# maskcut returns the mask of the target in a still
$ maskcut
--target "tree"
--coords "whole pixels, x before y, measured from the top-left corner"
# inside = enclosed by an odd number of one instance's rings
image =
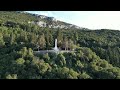
[[[38,44],[41,49],[44,49],[46,46],[46,42],[44,34],[38,37]]]
[[[25,38],[23,37],[25,37],[24,32],[21,32],[20,35],[20,42],[25,42]]]
[[[85,72],[84,72],[77,77],[80,79],[91,79],[91,77]]]
[[[16,63],[20,65],[24,64],[25,60],[22,58],[18,58],[16,61]]]
[[[50,33],[48,29],[46,29],[45,32],[46,46],[46,48],[49,49],[50,47],[50,40],[49,36],[50,38]]]
[[[62,54],[58,54],[56,62],[57,63],[59,64],[57,65],[64,66],[66,65],[66,61],[65,58]]]
[[[49,64],[44,62],[45,61],[41,61],[37,64],[38,70],[39,68],[39,73],[43,75],[44,74],[48,71],[51,71],[51,68]]]
[[[45,60],[47,63],[51,61],[49,61],[50,59],[50,58],[48,54],[49,53],[43,55],[44,62]]]
[[[15,35],[12,33],[10,36],[10,44],[12,45],[15,41]]]
[[[68,48],[69,46],[70,50],[74,50],[75,48],[74,43],[70,38],[68,42]]]
[[[72,69],[69,70],[69,75],[68,79],[78,79],[78,75],[80,75]]]
[[[31,57],[35,56],[33,54],[33,50],[30,48],[28,48],[28,54],[27,55]]]
[[[69,71],[69,68],[65,67],[61,67],[63,68],[58,68],[56,72],[56,74],[58,77],[59,78],[63,79],[67,79]]]
[[[27,54],[28,50],[27,52],[27,47],[23,47],[18,53],[19,54],[22,56],[23,59],[28,53]]]
[[[50,32],[49,39],[51,48],[52,47],[53,47],[54,42],[53,38],[54,39],[52,34]]]
[[[76,46],[78,39],[78,34],[75,30],[74,35],[74,42]]]
[[[85,66],[79,61],[81,60],[77,60],[76,65],[77,67],[81,69],[82,68]]]
[[[0,47],[4,46],[5,44],[5,42],[4,42],[2,33],[0,33]]]
[[[68,50],[68,44],[69,46],[68,42],[68,38],[64,37],[63,44],[63,48],[65,48],[65,50]]]
[[[9,74],[6,76],[6,79],[17,79],[17,74],[11,74],[13,75]]]
[[[29,42],[33,43],[31,44],[36,44],[37,42],[37,38],[36,34],[32,33],[29,35]]]
[[[58,47],[61,47],[62,46],[63,38],[63,34],[59,28],[57,31],[57,35]]]

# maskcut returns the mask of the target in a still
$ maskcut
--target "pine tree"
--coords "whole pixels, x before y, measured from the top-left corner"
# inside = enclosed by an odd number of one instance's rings
[[[49,37],[50,45],[51,47],[55,46],[54,45],[53,46],[54,42],[52,34],[50,33]]]
[[[74,40],[75,46],[77,44],[78,38],[78,33],[76,31],[74,34]]]
[[[70,49],[71,50],[75,49],[74,48],[74,43],[70,38],[68,42],[69,45],[68,46]]]
[[[38,42],[36,41],[37,37],[36,34],[32,33],[29,38],[29,40],[32,44],[36,44]]]
[[[46,46],[46,42],[44,34],[38,37],[38,44],[41,49],[44,49]]]
[[[15,41],[15,35],[12,33],[10,36],[10,44],[12,45]]]
[[[46,43],[46,48],[49,49],[50,47],[50,41],[49,34],[50,36],[49,31],[47,28],[45,31],[46,35],[45,33]]]
[[[63,38],[63,34],[60,29],[58,29],[57,34],[58,47],[61,47],[62,46]]]
[[[4,42],[2,33],[0,33],[0,47],[5,45],[5,42]]]
[[[66,50],[68,50],[68,46],[69,46],[68,42],[68,38],[66,37],[64,37],[63,44],[63,48]]]

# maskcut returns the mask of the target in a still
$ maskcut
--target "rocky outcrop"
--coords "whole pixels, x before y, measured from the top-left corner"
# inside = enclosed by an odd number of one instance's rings
[[[44,21],[35,22],[38,24],[36,25],[39,25],[41,27],[46,27],[46,23]]]
[[[49,17],[42,15],[35,15],[34,13],[34,17],[35,16],[39,19],[37,21],[27,22],[29,23],[36,24],[41,27],[55,28],[66,29],[72,29],[70,28],[75,29],[80,29],[80,27],[75,25],[64,22],[58,20],[53,17]]]

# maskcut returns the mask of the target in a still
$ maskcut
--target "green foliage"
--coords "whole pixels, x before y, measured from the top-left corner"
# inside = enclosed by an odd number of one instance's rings
[[[44,28],[40,27],[35,22],[41,20],[38,16],[26,13],[22,13],[13,11],[9,12],[10,11],[0,11],[0,78],[3,79],[120,79],[120,42],[120,31],[114,30],[104,30],[106,29],[98,30],[93,30],[83,29],[81,28],[80,30],[74,29],[57,29],[45,27]],[[52,49],[54,46],[54,41],[57,37],[58,43],[58,48],[62,50],[74,50],[76,51],[65,53],[60,53],[58,54],[54,53],[50,53],[38,55],[35,54],[34,51]],[[48,20],[44,20],[46,22],[51,23],[53,23]]]
[[[49,53],[43,55],[43,57],[44,61],[49,62],[50,62],[50,58],[48,54]]]
[[[64,56],[62,54],[58,54],[56,62],[57,63],[61,66],[65,66],[66,65],[66,61]]]
[[[33,51],[30,47],[28,50],[28,54],[27,55],[31,57],[35,56],[33,55]]]
[[[77,77],[80,79],[93,79],[85,72],[84,72]]]
[[[56,36],[57,34],[56,38],[57,36],[58,46],[61,46],[63,41],[63,35],[60,29],[58,29]]]
[[[20,65],[24,64],[25,60],[22,58],[20,58],[16,60],[16,62],[19,66]]]
[[[70,75],[69,79],[78,79],[77,75],[78,77],[79,74],[75,71],[72,69],[70,69],[69,72],[69,77]]]
[[[27,54],[27,47],[23,47],[18,53],[22,56],[23,59]]]
[[[1,47],[5,45],[4,39],[3,41],[3,36],[0,32],[0,47]]]
[[[42,35],[38,38],[38,44],[41,49],[44,49],[46,47],[46,43],[44,34]]]
[[[17,74],[11,74],[13,75],[8,74],[6,77],[6,79],[17,79]]]

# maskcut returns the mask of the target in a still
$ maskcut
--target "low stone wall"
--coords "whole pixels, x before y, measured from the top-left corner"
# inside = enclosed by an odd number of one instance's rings
[[[74,52],[76,51],[66,50],[62,50],[58,51],[52,50],[41,50],[39,51],[34,51],[35,54],[39,54],[40,52],[40,54],[53,53],[64,53],[67,52],[65,53]]]

